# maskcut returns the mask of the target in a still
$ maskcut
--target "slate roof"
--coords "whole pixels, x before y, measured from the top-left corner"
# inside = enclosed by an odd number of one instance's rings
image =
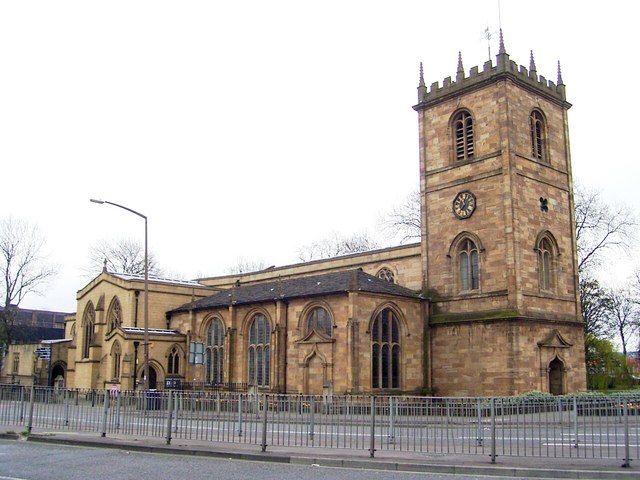
[[[266,302],[281,299],[287,299],[352,292],[363,292],[390,295],[417,299],[421,298],[420,295],[411,290],[378,278],[357,269],[296,278],[235,287],[178,307],[168,313],[173,313],[222,307],[227,307],[231,304],[239,305]]]

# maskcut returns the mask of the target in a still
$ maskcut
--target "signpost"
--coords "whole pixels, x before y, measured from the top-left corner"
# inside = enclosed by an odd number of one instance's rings
[[[48,364],[47,387],[51,385],[51,344],[46,346],[38,347],[34,352],[38,358],[43,360],[47,360]]]

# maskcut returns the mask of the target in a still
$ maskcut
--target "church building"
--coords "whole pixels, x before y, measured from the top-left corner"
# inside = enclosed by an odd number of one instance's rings
[[[65,338],[69,339],[64,355],[55,360],[63,371],[67,387],[133,390],[143,379],[150,389],[195,383],[205,388],[245,388],[250,391],[316,394],[348,394],[513,395],[535,390],[562,394],[586,389],[583,324],[580,315],[573,196],[567,113],[571,105],[567,102],[559,64],[556,83],[538,75],[532,53],[528,69],[510,60],[501,37],[495,64],[490,60],[466,73],[460,56],[456,75],[427,86],[421,65],[417,104],[422,233],[419,243],[253,272],[181,282],[149,278],[149,379],[144,379],[143,277],[104,271],[77,293],[77,313],[66,318]],[[197,344],[202,348],[201,363],[193,364],[199,354]]]

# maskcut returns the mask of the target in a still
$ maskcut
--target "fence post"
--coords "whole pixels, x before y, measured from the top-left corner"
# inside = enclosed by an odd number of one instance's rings
[[[166,444],[170,446],[171,440],[172,427],[173,409],[173,391],[169,390],[168,402],[167,411],[167,416],[166,439]]]
[[[261,445],[262,449],[262,452],[266,452],[267,444],[267,426],[268,398],[267,394],[263,394],[263,411],[262,434],[262,441]]]
[[[238,418],[237,422],[238,424],[237,433],[238,437],[242,437],[242,394],[238,394],[238,409],[237,414]]]
[[[476,445],[481,447],[483,444],[482,417],[482,412],[481,401],[479,397],[477,400],[477,432]]]
[[[65,389],[64,395],[65,409],[65,421],[64,425],[69,427],[70,400],[71,395],[72,396],[70,391]]]
[[[622,465],[623,468],[629,468],[631,459],[630,458],[629,429],[628,408],[628,404],[626,399],[623,404],[624,431],[625,453],[624,463]]]
[[[103,412],[101,432],[101,437],[106,437],[107,421],[108,413],[110,397],[109,391],[105,389],[104,394]]]
[[[118,390],[116,393],[116,429],[118,432],[120,428],[120,424],[121,404],[121,392]]]
[[[182,400],[182,396],[181,392],[176,391],[175,393],[174,406],[174,413],[175,421],[174,428],[173,432],[177,434],[178,431],[179,415],[180,410],[183,403]]]
[[[491,463],[494,464],[496,463],[496,430],[495,407],[495,398],[491,398],[490,404],[491,426]]]
[[[28,422],[27,429],[28,433],[31,433],[33,424],[33,417],[35,390],[35,386],[33,383],[31,386],[29,405]]]
[[[575,395],[573,398],[574,421],[574,433],[575,437],[574,448],[578,448],[579,441],[578,440],[578,433],[579,429],[578,422],[578,411],[577,398]]]
[[[20,422],[23,422],[24,418],[24,399],[25,387],[21,386],[20,389]]]
[[[370,454],[370,458],[373,458],[375,453],[375,396],[371,396],[371,401],[370,406],[371,410],[370,415],[370,449],[369,447]]]
[[[394,403],[397,408],[397,399],[395,403],[394,401],[394,397],[389,397],[389,428],[388,443],[392,444],[395,440],[395,416]]]
[[[313,441],[314,437],[315,423],[315,396],[311,395],[310,408],[310,420],[309,435],[309,439]],[[301,407],[303,410],[304,406],[304,402],[305,401],[301,400]]]

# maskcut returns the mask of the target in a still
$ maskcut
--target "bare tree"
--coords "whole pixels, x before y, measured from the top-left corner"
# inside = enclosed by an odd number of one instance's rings
[[[599,192],[586,189],[580,186],[575,186],[576,234],[578,258],[578,269],[581,274],[590,268],[598,265],[602,260],[602,255],[607,251],[620,248],[625,249],[629,248],[633,241],[638,222],[629,209],[624,207],[617,207],[613,208],[603,203]]]
[[[401,244],[413,240],[419,240],[421,237],[421,199],[420,190],[416,189],[407,196],[403,203],[392,208],[392,210],[385,215],[381,222],[382,229],[395,238],[399,236]]]
[[[610,304],[607,310],[607,320],[612,332],[618,336],[623,350],[623,354],[627,355],[627,345],[630,338],[637,331],[640,326],[640,311],[637,303],[628,289],[619,289],[617,290],[612,290],[608,295],[610,299]]]
[[[89,254],[89,265],[85,270],[88,276],[94,276],[104,268],[111,272],[141,275],[144,275],[144,247],[141,243],[123,238],[112,242],[104,240],[91,247]],[[159,267],[153,252],[148,252],[148,274],[156,276],[162,276],[164,271]]]
[[[298,254],[300,260],[304,262],[308,261],[334,257],[354,253],[366,252],[375,249],[379,247],[378,243],[366,233],[353,234],[353,235],[346,237],[334,233],[332,236],[305,246],[301,247]]]
[[[39,289],[56,274],[57,269],[47,261],[42,252],[44,240],[36,227],[25,222],[10,217],[0,220],[0,272],[2,279],[0,286],[0,292],[2,296],[3,307],[0,311],[0,350],[4,351],[4,347],[10,343],[14,333],[17,310],[23,299],[30,293],[40,293]],[[2,357],[2,352],[0,352],[0,362]]]
[[[265,269],[265,263],[261,260],[253,261],[240,258],[235,264],[231,266],[226,269],[227,274],[240,274],[259,271]]]

